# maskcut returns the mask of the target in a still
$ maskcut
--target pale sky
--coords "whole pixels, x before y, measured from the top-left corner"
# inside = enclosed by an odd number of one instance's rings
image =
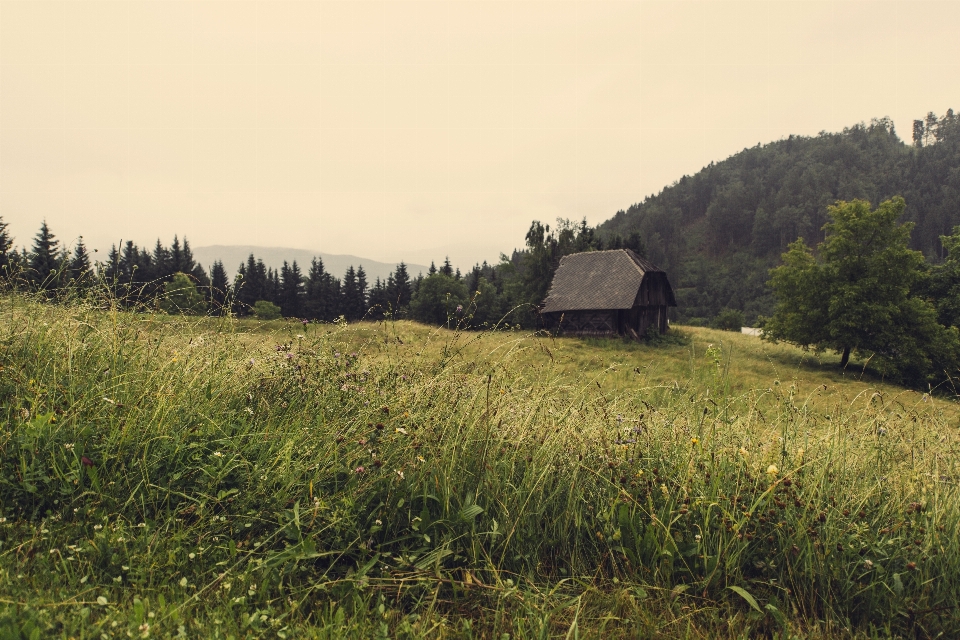
[[[18,245],[28,245],[43,219],[69,244],[81,233],[93,248],[128,239],[151,246],[157,237],[188,236],[193,245],[252,244],[355,254],[377,260],[425,262],[448,254],[461,268],[521,245],[530,221],[566,217],[598,223],[685,175],[749,146],[794,134],[813,135],[883,116],[891,116],[902,139],[910,140],[912,120],[960,106],[960,1],[648,1],[388,0],[384,1],[0,0],[0,215],[10,224]]]

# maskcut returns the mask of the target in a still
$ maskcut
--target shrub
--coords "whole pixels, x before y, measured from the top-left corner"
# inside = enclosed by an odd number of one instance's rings
[[[253,307],[253,313],[256,318],[262,320],[274,320],[281,317],[281,310],[278,306],[271,302],[263,300],[257,300]]]
[[[739,332],[744,324],[744,315],[742,311],[733,309],[726,308],[721,311],[713,320],[711,324],[713,328],[729,331],[734,331]]]

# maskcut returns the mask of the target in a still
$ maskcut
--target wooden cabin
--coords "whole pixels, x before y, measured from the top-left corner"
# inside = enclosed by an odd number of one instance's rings
[[[677,306],[674,294],[665,272],[627,248],[615,250],[587,252],[568,255],[561,259],[541,311],[547,329],[562,335],[593,336],[627,336],[639,340],[653,324],[661,334],[668,330],[667,308]]]

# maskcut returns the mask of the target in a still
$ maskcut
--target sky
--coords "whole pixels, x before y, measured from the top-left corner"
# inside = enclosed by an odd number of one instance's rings
[[[0,214],[20,245],[28,245],[43,219],[69,245],[79,236],[100,252],[123,239],[147,245],[185,235],[194,246],[225,244],[292,247],[389,261],[440,262],[446,254],[462,268],[520,247],[531,220],[585,219],[595,225],[679,179],[742,149],[795,134],[814,135],[889,115],[902,139],[910,140],[913,120],[960,107],[960,1],[676,0],[472,1],[180,0],[0,0]]]

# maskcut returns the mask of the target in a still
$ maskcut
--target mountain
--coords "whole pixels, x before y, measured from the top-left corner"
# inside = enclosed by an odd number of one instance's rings
[[[326,271],[341,279],[349,266],[358,267],[362,265],[367,275],[367,280],[371,283],[378,277],[384,280],[397,268],[395,264],[380,262],[351,255],[329,254],[310,250],[276,247],[211,245],[192,249],[196,261],[208,270],[214,261],[221,260],[231,278],[236,272],[241,263],[245,263],[251,252],[269,267],[279,270],[285,260],[289,263],[296,261],[304,274],[308,271],[311,260],[315,257],[322,258]],[[407,269],[412,277],[421,272],[426,274],[428,266],[407,263]]]
[[[950,110],[941,119],[930,113],[925,120],[914,121],[914,144],[905,144],[896,134],[892,121],[886,118],[813,137],[795,136],[744,150],[679,181],[599,225],[597,231],[601,238],[627,237],[631,232],[640,232],[649,259],[668,272],[678,298],[677,321],[706,322],[726,308],[743,311],[748,324],[772,312],[773,297],[766,285],[769,269],[777,264],[788,244],[801,236],[811,246],[823,239],[822,227],[827,220],[827,207],[838,200],[865,199],[874,205],[895,195],[902,195],[908,204],[904,219],[914,223],[911,244],[935,263],[945,255],[939,239],[960,224],[960,119]]]

